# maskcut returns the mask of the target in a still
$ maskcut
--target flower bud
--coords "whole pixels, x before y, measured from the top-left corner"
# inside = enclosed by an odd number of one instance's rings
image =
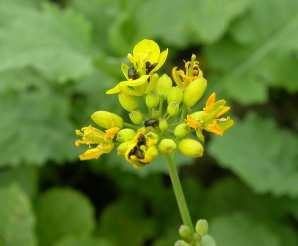
[[[190,246],[192,245],[182,240],[178,240],[177,242],[176,240],[175,246]]]
[[[156,73],[154,73],[154,74],[150,76],[149,84],[148,85],[146,91],[146,93],[150,93],[156,89],[157,84],[159,77],[160,76]]]
[[[181,225],[179,229],[179,234],[181,237],[182,238],[188,240],[186,241],[190,241],[192,239],[193,235],[192,230],[188,227],[190,226],[182,225]]]
[[[155,146],[151,146],[151,148],[150,146],[146,152],[146,155],[148,159],[148,162],[150,162],[154,160],[158,155],[158,151],[156,147]]]
[[[113,113],[106,111],[96,111],[91,115],[91,119],[99,126],[105,129],[109,129],[113,127],[117,127],[121,129],[123,125],[123,121],[121,117]]]
[[[117,149],[117,154],[123,156],[124,156],[127,150],[130,145],[130,142],[124,142],[120,144]]]
[[[189,107],[191,107],[195,105],[203,95],[206,89],[207,85],[207,80],[202,77],[200,77],[190,83],[186,88],[184,91],[184,98],[183,100],[185,105]]]
[[[130,112],[137,109],[138,108],[138,104],[136,98],[132,96],[128,95],[124,93],[120,93],[118,96],[118,99],[121,106],[126,110]]]
[[[203,151],[204,151],[203,147],[201,143],[193,139],[188,138],[180,141],[179,145],[179,149],[183,155],[190,157],[200,157],[203,155]]]
[[[209,235],[205,235],[205,237],[204,235],[201,241],[201,246],[216,246],[216,244],[213,238]]]
[[[131,140],[135,135],[136,134],[134,130],[129,128],[125,128],[125,129],[120,130],[117,135],[117,141],[121,143]]]
[[[168,123],[166,119],[160,119],[159,122],[159,129],[162,131],[164,131],[168,129]]]
[[[141,112],[139,111],[133,111],[129,113],[130,120],[135,124],[140,124],[143,120],[143,116]]]
[[[172,86],[172,81],[170,77],[166,74],[162,75],[158,80],[157,83],[157,87],[156,89],[159,95],[166,96],[167,96],[168,93]]]
[[[154,93],[151,93],[147,95],[145,100],[146,102],[147,107],[150,109],[158,106],[160,99],[158,94]]]
[[[179,113],[179,104],[175,102],[171,102],[169,105],[168,103],[167,112],[170,116],[174,116],[177,115],[178,111]]]
[[[195,232],[193,235],[193,239],[195,243],[195,245],[197,245],[201,246],[200,242],[201,242],[202,237],[199,233]]]
[[[208,232],[208,224],[207,220],[203,219],[201,219],[197,221],[195,228],[196,232],[200,234],[202,236],[206,235]]]
[[[162,139],[159,144],[159,149],[162,154],[170,154],[174,151],[175,151],[177,146],[174,140],[170,139]]]
[[[153,108],[151,112],[152,116],[152,118],[159,118],[161,114],[160,110],[156,109]]]
[[[174,135],[179,138],[183,138],[184,137],[190,132],[189,129],[189,128],[186,123],[182,123],[178,125],[177,125],[175,129],[174,130]]]
[[[169,103],[171,102],[175,102],[179,104],[183,99],[183,93],[182,89],[176,86],[177,87],[172,87],[168,93],[167,98],[167,99]]]

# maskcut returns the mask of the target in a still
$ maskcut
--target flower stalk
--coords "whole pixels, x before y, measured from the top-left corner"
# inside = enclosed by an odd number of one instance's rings
[[[167,160],[167,163],[169,174],[172,184],[174,192],[178,206],[183,224],[187,226],[191,229],[192,232],[194,232],[194,228],[186,201],[177,170],[173,156],[169,155],[166,156]]]

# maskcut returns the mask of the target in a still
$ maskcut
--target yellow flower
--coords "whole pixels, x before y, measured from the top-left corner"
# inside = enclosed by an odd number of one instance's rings
[[[201,132],[203,129],[212,133],[222,136],[226,130],[233,126],[234,122],[229,116],[225,117],[223,116],[230,110],[230,106],[226,106],[226,100],[220,100],[216,101],[216,94],[213,92],[208,98],[205,106],[202,111],[196,112],[187,116],[186,121],[187,125],[191,128],[195,129],[197,131],[197,135],[201,137]]]
[[[144,75],[136,79],[127,79],[129,80],[119,82],[116,86],[110,89],[105,93],[107,94],[117,94],[121,92],[133,96],[139,96],[143,95],[148,83],[149,75]]]
[[[135,167],[141,167],[150,163],[155,159],[158,154],[158,151],[156,145],[158,141],[158,136],[153,133],[149,131],[145,128],[140,128],[134,138],[132,140],[122,144],[120,150],[119,148],[118,153],[124,155],[125,159],[131,164]]]
[[[203,78],[203,73],[200,69],[199,67],[199,63],[196,59],[196,55],[193,54],[190,61],[185,62],[185,71],[176,67],[175,66],[172,70],[172,76],[175,82],[180,88],[185,89],[190,83],[198,78]]]
[[[117,85],[106,92],[108,94],[117,94],[121,92],[134,96],[140,96],[145,94],[147,86],[150,82],[150,76],[154,74],[165,62],[168,53],[168,49],[167,49],[160,53],[160,49],[157,43],[152,40],[144,39],[135,45],[134,49],[132,54],[128,53],[128,59],[131,64],[122,64],[121,69],[126,79],[125,81],[120,81]]]
[[[82,144],[87,145],[88,149],[83,153],[79,156],[80,160],[84,160],[97,159],[103,154],[105,153],[109,153],[113,150],[114,146],[114,145],[113,141],[115,137],[120,129],[117,127],[115,127],[108,129],[104,132],[96,128],[91,126],[86,126],[88,127],[84,127],[80,130],[75,131],[76,135],[80,137],[81,139],[75,141],[75,146],[78,147]]]
[[[164,50],[165,51],[160,52],[160,49],[157,43],[152,40],[144,39],[135,45],[135,46],[131,55],[129,52],[128,57],[129,61],[132,63],[137,73],[141,75],[150,75],[154,73],[164,64],[168,54],[168,49]]]

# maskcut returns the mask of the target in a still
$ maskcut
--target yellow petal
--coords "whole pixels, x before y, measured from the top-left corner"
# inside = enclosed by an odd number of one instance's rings
[[[106,94],[110,95],[111,94],[116,94],[120,93],[121,89],[120,91],[120,87],[118,83],[116,86],[112,88],[107,91],[106,90]]]
[[[223,130],[217,122],[217,120],[215,120],[213,121],[209,124],[207,125],[206,130],[217,135],[222,136],[224,132],[224,128]]]
[[[81,140],[79,140],[75,141],[75,146],[79,146],[82,144],[90,145],[91,144],[98,144],[104,141],[104,132],[103,132],[96,128],[91,126],[87,126],[89,127],[84,127],[80,130],[76,130],[76,135],[81,137]]]
[[[158,61],[160,54],[160,49],[157,43],[152,40],[146,39],[143,40],[136,44],[133,50],[133,56],[136,60],[141,61],[148,61],[152,64],[158,62]]]
[[[134,87],[142,85],[147,82],[147,81],[149,77],[149,75],[144,75],[139,78],[135,80],[131,80],[123,81],[119,83],[120,88],[124,86],[129,86]]]
[[[223,106],[221,110],[218,112],[216,116],[217,118],[221,116],[230,110],[230,107],[228,106]]]
[[[79,156],[80,160],[86,160],[97,159],[103,154],[105,153],[99,148],[97,147],[95,148],[89,149],[87,150]]]
[[[205,108],[204,107],[204,111],[208,111],[207,112],[211,110],[212,106],[215,104],[216,100],[216,93],[214,92],[208,97]]]
[[[158,63],[152,70],[150,73],[151,74],[152,74],[161,68],[165,62],[168,54],[168,49],[164,50],[164,51],[160,53],[160,55]]]

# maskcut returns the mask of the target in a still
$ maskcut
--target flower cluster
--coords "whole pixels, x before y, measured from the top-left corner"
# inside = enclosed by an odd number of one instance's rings
[[[204,149],[203,145],[205,132],[210,132],[217,135],[223,135],[225,131],[233,125],[233,120],[226,114],[230,109],[225,100],[217,100],[215,92],[211,94],[202,110],[193,112],[193,108],[204,95],[207,85],[207,81],[204,77],[195,55],[192,55],[190,61],[186,61],[183,69],[173,67],[171,77],[166,74],[158,75],[158,71],[165,63],[168,53],[167,49],[161,52],[157,43],[151,40],[145,39],[136,44],[132,52],[127,55],[128,62],[120,66],[125,79],[106,92],[108,95],[117,94],[120,105],[127,111],[130,122],[126,122],[118,115],[105,111],[97,111],[90,117],[100,129],[90,126],[85,127],[75,132],[80,139],[75,142],[76,146],[84,144],[89,148],[80,156],[80,160],[98,159],[102,154],[109,153],[116,147],[118,154],[122,156],[135,167],[140,167],[150,163],[160,154],[169,154],[175,152],[178,145],[179,151],[184,155],[192,157],[199,157],[203,155]]]

